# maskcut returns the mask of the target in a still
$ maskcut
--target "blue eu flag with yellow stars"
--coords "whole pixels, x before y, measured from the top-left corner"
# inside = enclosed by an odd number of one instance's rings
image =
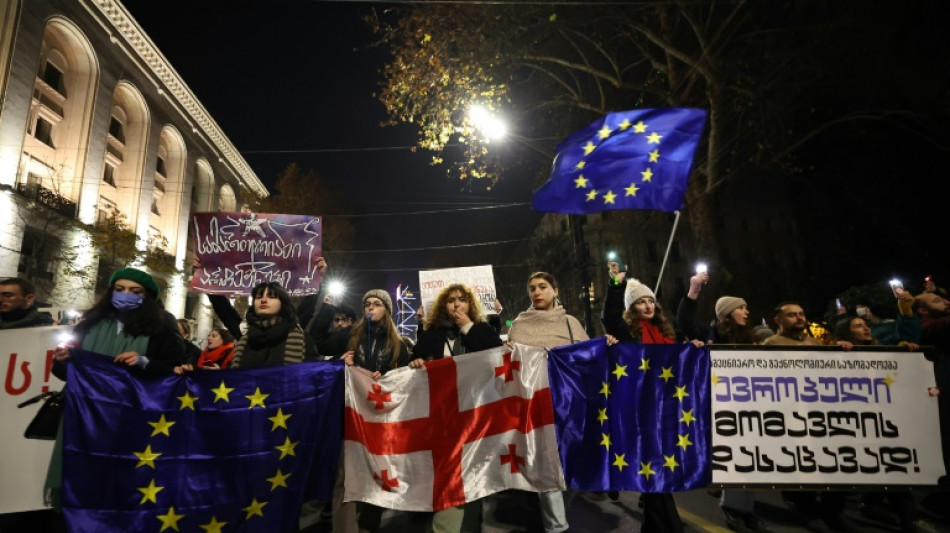
[[[711,482],[710,356],[708,348],[697,348],[691,344],[648,345],[620,344],[608,347],[604,338],[551,349],[549,361],[550,384],[553,396],[558,444],[566,482],[572,488],[588,491],[622,490],[653,493],[683,491],[706,486]]]
[[[539,211],[572,214],[581,214],[622,209],[641,209],[671,212],[681,209],[695,152],[704,128],[707,112],[701,109],[683,108],[639,109],[638,110],[610,113],[569,137],[559,145],[550,178],[533,195],[533,207]]]
[[[313,499],[330,500],[341,449],[344,376],[342,362],[318,362],[257,369],[194,372],[185,376],[137,377],[105,356],[73,349],[68,371],[63,431],[63,475],[62,504],[65,521],[70,532],[296,532],[302,502]]]

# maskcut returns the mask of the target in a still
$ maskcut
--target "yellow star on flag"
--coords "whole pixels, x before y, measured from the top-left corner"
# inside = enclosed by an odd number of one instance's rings
[[[634,126],[634,132],[637,133],[643,133],[647,130],[648,126],[641,121],[638,121]]]
[[[635,197],[637,192],[640,189],[633,183],[631,183],[630,186],[625,189],[626,194],[624,195],[627,196],[631,196]]]
[[[647,136],[648,143],[651,144],[659,144],[660,140],[663,137],[661,136],[655,132],[654,132]]]
[[[638,370],[645,371],[646,371],[650,370],[649,359],[647,358],[641,358],[641,364]]]
[[[588,185],[588,181],[583,175],[579,175],[574,181],[576,187],[574,188],[586,188]]]
[[[615,459],[612,465],[618,467],[619,471],[623,472],[622,471],[624,467],[629,465],[625,460],[625,454],[615,454]]]
[[[662,372],[660,376],[660,378],[664,379],[665,384],[668,380],[675,377],[673,373],[672,372],[672,367],[662,367]]]
[[[641,173],[642,178],[642,182],[652,182],[653,173],[651,169],[650,168],[646,168],[644,172],[643,170]]]
[[[583,170],[585,168],[586,164],[587,163],[583,160],[580,160],[575,166],[575,168],[579,170]]]
[[[664,463],[663,467],[668,468],[674,472],[676,467],[680,466],[676,460],[675,455],[667,456],[664,455]]]
[[[586,156],[593,152],[597,146],[592,143],[592,141],[588,141],[587,144],[586,144],[582,147],[584,151],[584,155]]]
[[[611,440],[609,435],[605,433],[602,433],[602,439],[600,445],[604,445],[605,449],[609,451],[609,448],[612,444]]]
[[[274,448],[281,451],[281,455],[279,459],[282,459],[288,455],[295,456],[294,448],[300,441],[291,443],[289,437],[285,437],[285,442],[282,446],[277,446]]]
[[[255,405],[265,408],[264,400],[270,395],[268,394],[262,394],[259,387],[257,387],[253,395],[245,395],[250,401],[249,409],[252,409]]]
[[[690,423],[697,419],[693,416],[693,411],[692,409],[688,411],[685,410],[681,410],[682,416],[678,421],[685,423],[689,428]]]
[[[612,130],[605,124],[598,132],[598,135],[601,140],[606,139],[609,137]]]
[[[167,422],[164,414],[162,414],[160,418],[157,422],[148,422],[148,424],[154,428],[150,436],[155,436],[159,434],[163,434],[167,436],[170,436],[168,429],[177,422]]]
[[[281,487],[288,488],[286,481],[291,474],[283,474],[280,469],[278,469],[276,475],[270,478],[266,478],[266,482],[267,481],[271,483],[271,491],[276,490],[277,487]]]
[[[682,402],[684,398],[690,396],[688,392],[686,392],[686,386],[681,386],[683,387],[676,386],[676,392],[672,395],[675,397],[680,401]]]
[[[225,400],[223,401],[229,402],[229,393],[235,389],[233,388],[227,388],[223,380],[220,385],[217,389],[210,389],[215,393],[215,398],[214,403],[220,400]]]
[[[649,481],[650,476],[656,474],[652,469],[651,461],[645,463],[641,462],[641,468],[638,472],[639,475],[644,475]]]
[[[276,415],[267,419],[273,422],[272,431],[276,430],[279,426],[285,429],[288,429],[286,422],[293,414],[283,414],[282,410],[280,407]]]
[[[184,514],[176,514],[173,506],[171,507],[166,515],[157,515],[156,518],[162,522],[162,526],[160,530],[160,533],[170,528],[176,531],[180,531],[177,524],[179,520],[185,516]]]
[[[597,196],[598,192],[594,189],[592,189],[586,196],[587,201],[590,201],[594,200]]]
[[[258,502],[256,498],[254,498],[249,506],[242,509],[247,512],[245,520],[251,519],[249,518],[255,515],[263,517],[263,513],[262,511],[263,507],[267,505],[268,502]]]
[[[629,120],[625,118],[618,126],[619,126],[619,130],[624,131],[629,128],[632,124]]]
[[[615,200],[616,196],[612,191],[608,191],[607,193],[603,195],[605,205],[608,204],[615,204]]]
[[[208,533],[222,533],[222,529],[228,522],[217,522],[216,516],[212,516],[211,522],[199,526]]]
[[[153,452],[149,444],[143,452],[132,452],[139,460],[136,466],[136,468],[143,466],[151,466],[154,470],[155,466],[154,460],[158,458],[163,453]]]
[[[195,409],[194,403],[197,397],[191,396],[188,391],[182,396],[176,397],[181,403],[180,410],[184,410],[185,408],[189,408],[194,411]]]
[[[615,363],[615,370],[610,372],[615,375],[618,382],[622,376],[628,376],[626,371],[627,365],[619,365],[619,363]]]
[[[717,384],[720,382],[720,378],[714,373],[712,373],[711,377],[711,381],[713,385]]]
[[[681,447],[685,451],[689,446],[694,444],[689,440],[689,436],[687,432],[687,434],[678,436],[678,441],[676,445]]]
[[[605,400],[607,397],[608,399],[611,392],[609,386],[607,382],[602,382],[602,389],[598,392],[601,394],[605,395]]]
[[[660,155],[658,149],[656,149],[648,154],[649,156],[649,162],[654,163],[658,162]]]
[[[137,490],[143,494],[143,496],[140,502],[140,505],[150,501],[153,503],[157,503],[156,494],[161,491],[165,487],[156,486],[153,478],[147,487],[138,487]]]
[[[606,415],[607,408],[601,408],[603,409],[598,409],[598,413],[597,418],[599,422],[603,425],[603,424],[608,418],[607,413]]]

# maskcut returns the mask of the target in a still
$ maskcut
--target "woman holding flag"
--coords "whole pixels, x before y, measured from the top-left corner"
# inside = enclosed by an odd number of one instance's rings
[[[579,321],[567,313],[558,300],[558,291],[557,282],[553,275],[546,272],[535,272],[528,277],[527,289],[532,305],[528,310],[521,312],[511,324],[508,337],[509,342],[544,348],[551,348],[588,340],[588,335]],[[559,491],[539,493],[542,522],[546,533],[558,533],[568,530],[566,509],[576,491],[559,492]]]

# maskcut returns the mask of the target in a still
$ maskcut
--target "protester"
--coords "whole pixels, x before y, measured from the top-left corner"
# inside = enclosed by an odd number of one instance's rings
[[[857,316],[863,318],[871,330],[873,336],[881,345],[902,345],[919,343],[921,334],[921,322],[919,317],[914,311],[915,298],[908,292],[902,290],[897,297],[898,314],[895,319],[883,318],[879,315],[883,311],[876,309],[877,306],[862,302],[857,303],[855,311]]]
[[[899,524],[901,533],[928,533],[937,531],[935,525],[921,517],[912,493],[899,491],[875,492],[861,493],[861,516],[869,520],[882,524]],[[837,322],[835,329],[835,335],[838,339],[850,342],[855,346],[876,346],[881,344],[872,336],[872,330],[862,317],[846,317]],[[886,498],[890,513],[882,506]]]
[[[945,355],[950,353],[950,300],[941,296],[936,292],[926,292],[919,294],[915,297],[914,309],[921,318],[921,324],[922,330],[920,343],[924,345],[932,345],[938,347]]]
[[[479,299],[470,288],[458,282],[443,288],[437,296],[422,331],[418,335],[410,367],[423,368],[424,362],[493,348],[503,345],[497,331],[487,321]],[[454,507],[435,512],[432,525],[434,533],[444,532],[479,531],[481,526],[482,500],[476,500]]]
[[[210,331],[207,340],[205,350],[202,351],[197,363],[198,368],[207,369],[227,369],[229,366],[234,356],[235,338],[226,328],[215,328]]]
[[[425,361],[493,348],[503,344],[493,326],[488,323],[478,298],[470,288],[462,284],[451,284],[440,291],[421,333],[419,333],[414,352],[415,358],[410,365],[420,369]]]
[[[52,325],[54,321],[50,313],[39,311],[35,305],[35,289],[32,284],[22,278],[7,278],[0,281],[0,330]]]
[[[328,352],[340,341],[329,341],[333,333],[350,328],[356,319],[356,312],[349,307],[342,305],[336,306],[334,296],[326,295],[321,298],[317,295],[312,295],[303,298],[298,307],[299,316],[302,324],[306,324],[304,330],[315,344],[320,356],[329,358],[334,355]]]
[[[808,334],[804,309],[796,302],[782,302],[774,309],[773,320],[779,328],[777,333],[763,341],[762,345],[795,346],[816,346],[821,344],[815,338]]]
[[[408,365],[410,360],[410,349],[398,332],[393,319],[393,309],[391,296],[384,289],[373,289],[362,295],[363,315],[355,325],[333,332],[320,348],[324,355],[341,357],[347,366],[356,366],[371,371],[375,380],[391,370]],[[340,467],[333,493],[332,510],[332,532],[337,533],[349,533],[378,530],[383,509],[366,503],[343,502],[344,482],[344,461],[341,456]]]
[[[215,313],[236,340],[229,368],[255,368],[297,363],[317,358],[317,350],[309,337],[305,335],[299,323],[289,295],[280,285],[274,282],[265,282],[254,287],[252,291],[252,306],[248,308],[245,317],[248,326],[247,333],[243,335],[240,328],[241,318],[225,296],[208,295]]]
[[[588,335],[579,321],[567,313],[558,300],[558,288],[556,279],[551,274],[544,272],[535,272],[529,276],[527,284],[528,295],[532,303],[532,307],[520,313],[511,324],[508,335],[509,342],[544,348],[551,348],[588,340]],[[542,523],[546,533],[568,531],[568,524],[566,511],[575,492],[550,491],[539,494]]]
[[[615,337],[622,343],[659,344],[674,344],[676,336],[673,327],[667,319],[652,290],[635,279],[626,279],[626,283],[621,285],[609,284],[605,294],[603,320],[609,334]],[[642,493],[640,499],[644,509],[643,531],[683,533],[684,527],[671,493]],[[705,344],[701,341],[694,339],[690,341],[699,348]],[[618,297],[622,286],[622,300]]]
[[[690,278],[690,287],[687,295],[681,299],[677,312],[677,325],[682,333],[689,338],[704,338],[710,343],[751,345],[761,343],[749,321],[749,311],[746,301],[742,298],[730,296],[723,296],[716,301],[715,308],[716,317],[705,333],[703,327],[695,319],[698,298],[709,277],[707,273],[698,273]],[[753,491],[728,489],[721,491],[720,505],[727,527],[731,530],[744,533],[766,533],[768,529],[764,522],[754,513],[754,504],[755,500]]]
[[[0,281],[0,330],[47,326],[55,324],[50,313],[38,311],[35,305],[35,290],[32,284],[22,278],[7,278]],[[50,511],[0,514],[0,531],[23,531],[36,530],[43,527],[39,524],[51,521]]]
[[[832,530],[847,533],[855,531],[855,527],[843,512],[847,492],[783,491],[783,497],[788,504],[800,512],[804,521],[811,527],[818,528],[826,526]],[[781,302],[774,310],[774,321],[779,327],[778,333],[764,340],[762,345],[783,346],[819,346],[819,342],[807,333],[807,323],[803,308],[795,302]],[[838,345],[847,350],[851,349],[851,342],[839,339]]]
[[[72,344],[86,351],[111,357],[116,364],[128,367],[130,371],[157,375],[172,373],[174,368],[185,362],[184,340],[180,335],[175,317],[165,311],[159,300],[160,288],[152,276],[136,268],[122,268],[111,276],[108,289],[92,308],[85,312],[73,331],[74,338]],[[62,484],[62,427],[60,425],[47,478],[47,488],[53,508],[59,509]],[[53,353],[53,374],[65,380],[70,353],[66,345],[60,345]]]
[[[192,330],[190,322],[186,319],[178,319],[177,324],[181,335],[185,341],[186,360],[188,364],[192,365],[196,363],[201,354],[201,349],[192,342]]]

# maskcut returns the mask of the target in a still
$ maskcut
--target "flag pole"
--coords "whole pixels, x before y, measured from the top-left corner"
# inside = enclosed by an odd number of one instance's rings
[[[678,210],[674,212],[675,216],[673,226],[663,259],[654,291],[654,295],[658,294],[662,278],[676,231],[680,217],[680,211]]]

